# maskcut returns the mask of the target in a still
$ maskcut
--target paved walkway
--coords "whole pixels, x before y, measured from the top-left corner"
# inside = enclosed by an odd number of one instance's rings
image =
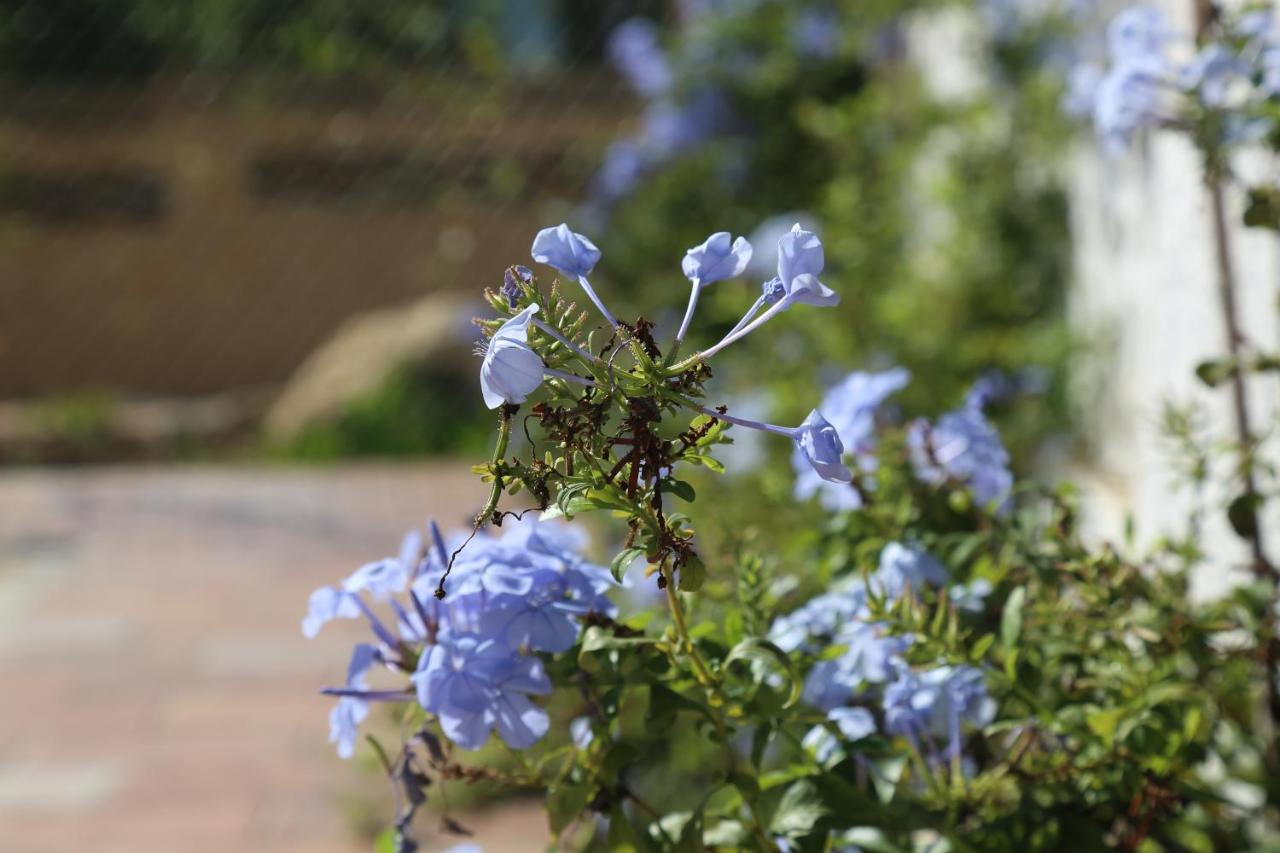
[[[371,558],[395,553],[403,531],[434,514],[446,527],[462,522],[481,498],[482,485],[460,465],[316,469],[134,468],[0,473],[0,850],[16,853],[86,849],[97,851],[357,851],[371,848],[356,827],[389,808],[384,781],[357,761],[340,762],[326,742],[329,700],[317,695],[318,686],[340,680],[356,625],[335,624],[310,643],[297,630],[309,592]],[[519,804],[467,819],[487,853],[541,849],[545,821],[534,804]],[[454,839],[424,838],[426,850],[444,849]]]

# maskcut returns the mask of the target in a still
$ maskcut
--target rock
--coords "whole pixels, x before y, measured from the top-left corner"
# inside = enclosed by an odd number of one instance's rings
[[[272,439],[288,439],[308,425],[330,421],[341,415],[354,403],[375,393],[396,370],[430,361],[462,370],[477,365],[469,352],[481,333],[469,322],[482,311],[481,303],[454,294],[436,293],[406,305],[367,313],[348,320],[300,365],[267,412],[263,426]]]

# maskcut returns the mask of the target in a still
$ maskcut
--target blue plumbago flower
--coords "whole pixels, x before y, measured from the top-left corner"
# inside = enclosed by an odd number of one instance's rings
[[[352,756],[357,739],[359,726],[368,715],[368,702],[353,696],[344,696],[339,698],[330,715],[330,742],[336,744],[339,756],[345,759]],[[366,688],[365,673],[375,664],[383,659],[377,647],[370,644],[362,643],[355,646],[348,668],[346,687],[360,692]]]
[[[1159,7],[1144,4],[1131,7],[1119,13],[1112,19],[1107,28],[1107,39],[1108,51],[1113,62],[1120,63],[1136,59],[1145,60],[1155,58],[1163,62],[1163,53],[1166,46],[1178,36]]]
[[[904,666],[902,656],[913,643],[911,635],[886,636],[883,624],[855,620],[846,624],[833,639],[833,645],[843,646],[844,650],[837,658],[820,661],[813,667],[805,681],[803,694],[806,702],[817,709],[828,710],[843,705],[860,694],[869,685],[881,684],[893,678],[897,670]]]
[[[338,755],[345,759],[352,757],[359,734],[359,726],[368,715],[369,707],[367,702],[353,697],[341,697],[330,713],[330,731],[329,742],[336,744]]]
[[[348,619],[358,618],[362,612],[355,597],[341,589],[332,587],[323,587],[312,592],[309,600],[308,613],[302,621],[302,633],[308,638],[315,638],[325,623],[337,618]]]
[[[554,227],[542,229],[536,236],[532,245],[531,254],[534,260],[552,267],[564,275],[576,279],[588,297],[610,325],[617,326],[617,321],[595,293],[587,278],[601,257],[601,252],[588,238],[571,230],[565,223]]]
[[[993,592],[993,587],[990,581],[984,578],[978,578],[967,584],[955,585],[949,590],[949,598],[958,610],[969,613],[982,613],[985,608],[985,599]]]
[[[594,587],[588,587],[586,596],[581,595],[568,572],[544,569],[531,572],[532,589],[524,595],[508,594],[491,596],[480,622],[481,631],[486,635],[500,638],[513,647],[524,646],[534,650],[556,653],[565,651],[574,645],[580,632],[579,618],[591,612],[611,613],[616,610],[606,597],[595,593]]]
[[[933,427],[921,419],[910,424],[907,437],[911,460],[917,477],[936,486],[952,479],[965,486],[978,503],[1003,508],[1012,488],[1013,478],[1009,468],[1009,457],[995,429],[979,410],[970,405],[941,416]]]
[[[1094,106],[1093,119],[1098,136],[1110,152],[1117,153],[1127,148],[1135,134],[1141,130],[1154,126],[1162,120],[1162,94],[1166,86],[1166,67],[1161,59],[1134,57],[1114,66],[1099,83]]]
[[[701,288],[709,284],[741,275],[750,261],[752,254],[752,245],[743,237],[732,239],[730,232],[716,232],[701,244],[688,250],[682,262],[682,271],[692,284],[691,294],[683,320],[676,336],[677,343],[683,340],[696,308]]]
[[[739,340],[794,304],[804,304],[828,308],[839,303],[839,295],[816,278],[823,269],[825,261],[823,246],[818,236],[797,223],[778,240],[777,278],[785,290],[782,296],[758,317],[751,319],[776,289],[766,282],[763,294],[746,313],[733,330],[714,346],[702,352],[702,358],[709,358],[735,341]]]
[[[425,649],[413,678],[419,702],[423,708],[435,714],[446,736],[460,747],[473,750],[482,747],[494,729],[509,746],[520,749],[529,747],[539,740],[549,728],[549,715],[527,697],[551,693],[551,683],[538,658],[516,654],[502,643],[473,636],[461,636],[443,639]]]
[[[504,273],[503,285],[500,292],[508,301],[509,306],[513,311],[517,306],[519,297],[521,293],[520,283],[528,284],[532,282],[532,271],[521,265],[515,265],[507,269]]]
[[[546,368],[541,359],[528,344],[528,327],[533,316],[539,309],[536,304],[529,306],[503,324],[489,340],[483,360],[480,375],[483,398],[488,408],[494,409],[504,404],[520,404],[543,383]]]
[[[852,481],[852,472],[843,463],[844,446],[835,428],[815,409],[809,415],[793,435],[796,447],[816,472],[823,480],[836,483],[848,483]]]
[[[830,710],[827,715],[829,719],[835,722],[842,735],[849,741],[856,741],[867,737],[876,732],[876,726],[874,718],[870,711],[865,708],[857,707],[844,707]]]
[[[894,368],[878,373],[855,371],[827,392],[819,407],[835,429],[845,448],[853,453],[858,467],[863,472],[873,471],[876,466],[875,450],[876,444],[875,428],[877,412],[888,397],[908,384],[911,375],[903,368]],[[828,483],[815,472],[799,449],[793,455],[792,464],[796,472],[795,494],[798,499],[807,499],[816,493],[820,495],[823,506],[833,511],[861,508],[862,499],[858,489]]]
[[[761,297],[766,304],[771,305],[778,303],[786,294],[787,290],[780,277],[775,276],[762,284],[762,293]]]
[[[801,649],[816,653],[820,642],[830,641],[844,625],[855,619],[867,615],[866,590],[861,578],[844,581],[838,588],[811,599],[799,608],[774,620],[769,632],[769,638],[784,651],[791,652]]]
[[[995,702],[989,697],[982,672],[974,666],[942,666],[922,672],[901,671],[897,679],[886,688],[883,699],[886,728],[890,733],[906,736],[918,745],[923,738],[930,737],[947,740],[947,750],[940,758],[945,759],[959,755],[961,731],[965,726],[980,728],[990,724],[996,715]]]
[[[629,18],[614,28],[609,36],[606,46],[606,54],[615,67],[637,93],[647,99],[665,94],[672,86],[673,74],[666,55],[660,44],[658,29],[651,21],[641,18]]]
[[[877,570],[871,576],[867,585],[879,595],[890,600],[898,599],[909,585],[916,590],[926,586],[941,587],[949,581],[949,573],[940,561],[921,548],[891,541],[882,550]]]
[[[419,564],[423,558],[423,537],[419,531],[413,530],[406,534],[402,542],[400,553],[397,557],[386,558],[365,564],[342,583],[344,591],[354,595],[367,591],[375,600],[385,600],[404,591],[412,575],[416,573]]]

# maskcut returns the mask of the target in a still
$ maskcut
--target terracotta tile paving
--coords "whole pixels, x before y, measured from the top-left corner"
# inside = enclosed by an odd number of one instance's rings
[[[9,472],[0,475],[0,852],[25,853],[87,849],[98,851],[298,851],[336,853],[370,849],[351,814],[387,808],[384,781],[357,762],[341,763],[326,743],[328,702],[315,689],[340,677],[357,625],[337,623],[308,643],[297,630],[308,593],[371,558],[395,553],[402,531],[432,515],[448,526],[461,523],[482,497],[482,487],[460,464],[309,469],[194,467]],[[542,849],[546,823],[535,804],[517,803],[467,819],[487,853]],[[424,850],[443,850],[455,840],[424,838]]]

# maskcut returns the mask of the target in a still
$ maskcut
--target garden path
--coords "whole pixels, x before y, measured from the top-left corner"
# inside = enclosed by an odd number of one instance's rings
[[[358,760],[343,765],[326,742],[328,702],[316,688],[340,679],[358,624],[334,623],[314,641],[304,641],[297,627],[311,589],[339,578],[367,559],[396,553],[402,532],[432,514],[448,527],[461,522],[482,497],[482,485],[459,464],[346,466],[318,469],[206,467],[117,468],[11,472],[0,475],[0,850],[21,853],[91,849],[104,853],[148,851],[366,851],[390,804],[383,780]],[[545,821],[535,804],[517,803],[465,819],[487,853],[539,849]],[[424,837],[424,850],[442,850],[459,839]]]

